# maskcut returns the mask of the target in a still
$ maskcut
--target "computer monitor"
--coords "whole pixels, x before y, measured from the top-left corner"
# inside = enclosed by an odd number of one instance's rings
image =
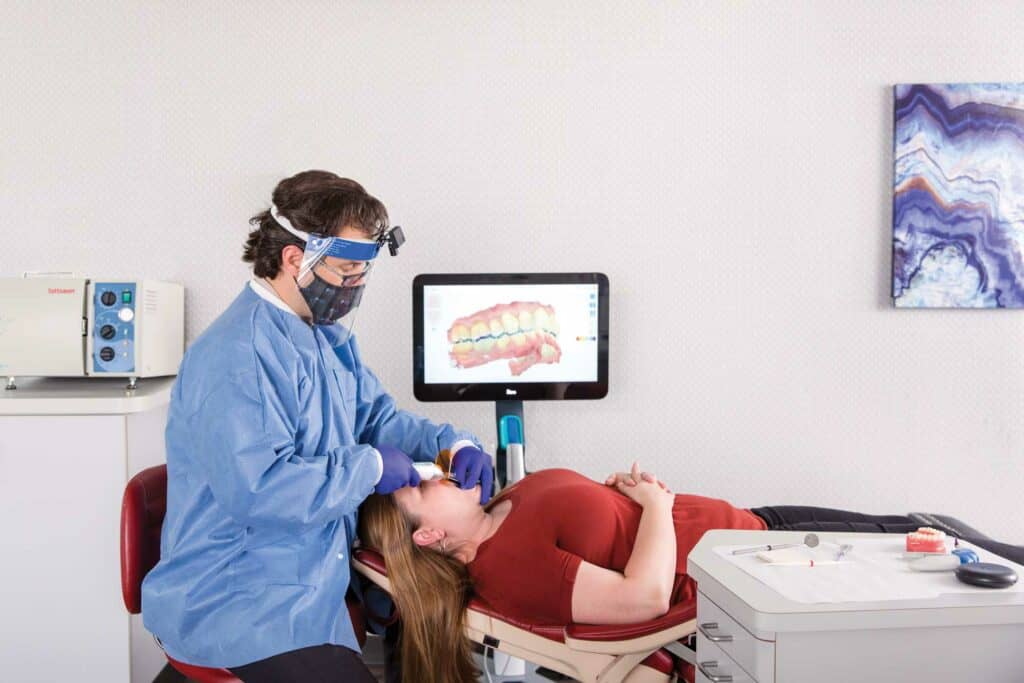
[[[603,273],[526,273],[522,274],[425,274],[415,277],[413,285],[414,329],[414,395],[421,401],[505,401],[549,399],[602,399],[608,392],[608,279]]]

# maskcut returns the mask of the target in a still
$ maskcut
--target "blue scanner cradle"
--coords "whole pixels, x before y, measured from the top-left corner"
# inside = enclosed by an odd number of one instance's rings
[[[500,400],[495,403],[498,438],[498,446],[496,455],[497,477],[500,486],[504,487],[525,476],[525,465],[524,461],[525,439],[523,413],[523,402],[519,400]],[[510,458],[514,465],[509,466]]]
[[[499,445],[506,450],[509,444],[523,444],[522,427],[522,420],[516,415],[509,414],[501,417],[499,421]]]

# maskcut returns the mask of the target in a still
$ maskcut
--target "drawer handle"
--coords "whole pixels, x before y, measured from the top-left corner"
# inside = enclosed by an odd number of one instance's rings
[[[715,622],[709,622],[698,625],[699,630],[709,641],[717,643],[720,642],[733,642],[733,636],[725,634],[719,635],[713,635],[708,632],[710,630],[717,630],[719,625]]]
[[[697,664],[699,670],[706,678],[714,683],[731,683],[733,677],[728,674],[713,674],[706,670],[709,669],[717,669],[718,664],[717,661],[704,661]]]

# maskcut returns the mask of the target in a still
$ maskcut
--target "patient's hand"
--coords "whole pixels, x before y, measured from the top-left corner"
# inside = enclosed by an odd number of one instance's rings
[[[641,481],[656,483],[664,490],[671,493],[667,486],[657,478],[654,474],[647,472],[639,472],[639,478],[635,478],[633,473],[616,472],[611,474],[606,478],[605,485],[614,486],[621,483],[627,486],[634,486]],[[639,471],[637,463],[634,463],[634,471]]]
[[[650,473],[641,473],[638,464],[634,462],[630,473],[620,473],[610,476],[606,483],[614,486],[622,493],[644,507],[659,506],[671,509],[674,497],[669,490]]]

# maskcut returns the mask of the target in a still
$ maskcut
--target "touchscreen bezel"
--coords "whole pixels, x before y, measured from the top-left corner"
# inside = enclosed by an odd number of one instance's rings
[[[563,400],[598,399],[605,397],[608,391],[608,359],[609,283],[606,275],[598,272],[583,273],[521,273],[499,274],[419,274],[413,280],[413,347],[414,393],[417,400],[428,402],[451,401]],[[597,382],[516,382],[449,384],[425,382],[424,349],[424,287],[454,285],[549,285],[555,284],[594,284],[598,287]]]

